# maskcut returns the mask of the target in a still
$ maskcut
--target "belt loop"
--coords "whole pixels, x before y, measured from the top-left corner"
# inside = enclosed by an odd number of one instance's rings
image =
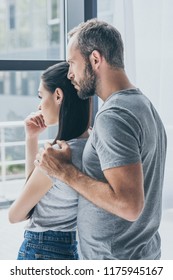
[[[76,233],[75,232],[71,232],[71,236],[72,242],[73,244],[75,240],[76,242]]]
[[[43,243],[43,232],[40,232],[39,235],[39,243]]]

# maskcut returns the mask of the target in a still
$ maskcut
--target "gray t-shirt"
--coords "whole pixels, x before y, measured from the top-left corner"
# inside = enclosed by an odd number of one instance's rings
[[[72,231],[76,230],[77,217],[78,201],[78,195],[76,191],[75,191],[69,186],[57,179],[50,177],[53,181],[53,186],[43,197],[38,203],[35,208],[33,214],[25,228],[25,229],[37,232],[43,232],[48,230],[59,231]],[[73,164],[81,170],[82,168],[82,155],[85,144],[87,139],[79,138],[80,139],[75,139],[68,141],[72,152],[72,160]]]
[[[83,259],[160,259],[160,237],[158,231],[161,217],[162,199],[162,191],[166,150],[166,136],[164,128],[159,116],[152,104],[138,89],[129,89],[120,91],[111,95],[104,103],[96,116],[94,127],[85,147],[83,155],[83,168],[85,173],[94,178],[102,181],[106,181],[102,171],[111,168],[126,165],[133,163],[142,162],[144,178],[144,182],[145,204],[144,209],[137,221],[131,222],[110,213],[96,206],[81,196],[79,197],[78,222],[78,227],[81,251]]]

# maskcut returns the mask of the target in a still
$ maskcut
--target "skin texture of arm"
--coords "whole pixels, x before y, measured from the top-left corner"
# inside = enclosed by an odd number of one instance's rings
[[[99,207],[109,212],[129,221],[133,221],[137,220],[143,209],[144,205],[144,194],[142,166],[140,162],[119,167],[108,169],[104,171],[104,175],[107,180],[107,183],[95,180],[79,171],[71,162],[71,154],[70,149],[67,143],[63,141],[59,141],[57,142],[61,149],[59,150],[54,150],[49,143],[45,145],[45,150],[37,156],[39,162],[35,161],[35,165],[39,167],[42,170],[61,180],[69,185],[87,199]]]
[[[35,167],[34,165],[34,161],[37,153],[38,153],[38,137],[35,137],[31,138],[33,137],[29,138],[30,137],[26,138],[26,148],[25,152],[26,156],[25,154],[26,159],[25,172],[26,178],[28,178],[32,172]]]
[[[26,220],[29,212],[40,200],[49,190],[52,186],[52,182],[50,178],[39,170],[38,168],[35,168],[32,174],[27,181],[23,190],[19,197],[16,200],[11,206],[9,210],[9,221],[12,223],[16,223],[21,221]]]
[[[40,133],[44,131],[46,127],[44,123],[43,117],[40,110],[39,112],[32,113],[25,119],[25,123],[26,143],[26,157],[25,174],[27,179],[29,177],[35,167],[34,165],[34,161],[37,153],[38,153],[38,138]]]

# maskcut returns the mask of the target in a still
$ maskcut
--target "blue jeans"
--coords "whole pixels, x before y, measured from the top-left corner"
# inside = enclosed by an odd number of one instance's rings
[[[77,249],[76,232],[57,232],[53,231],[39,232],[25,231],[24,236],[24,240],[19,250],[17,260],[75,260],[79,259]]]

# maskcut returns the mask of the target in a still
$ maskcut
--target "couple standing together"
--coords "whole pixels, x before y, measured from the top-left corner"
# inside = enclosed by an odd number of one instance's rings
[[[120,259],[161,259],[161,242],[158,230],[161,218],[163,182],[166,152],[166,136],[163,124],[155,108],[146,96],[130,82],[125,72],[123,44],[120,33],[112,26],[95,18],[79,25],[70,32],[67,55],[67,63],[60,63],[49,68],[42,74],[39,89],[39,96],[41,100],[38,113],[29,116],[25,121],[26,133],[26,174],[28,178],[23,191],[11,207],[9,213],[10,222],[18,222],[30,218],[24,234],[25,238],[18,253],[18,259],[79,259],[76,238],[76,226],[78,231],[81,259],[103,259],[107,260]],[[38,150],[38,134],[44,130],[48,125],[56,123],[59,125],[58,134],[52,145],[47,143],[44,148]],[[90,97],[95,94],[103,100],[103,104],[96,115],[93,128],[89,130],[90,110]]]

